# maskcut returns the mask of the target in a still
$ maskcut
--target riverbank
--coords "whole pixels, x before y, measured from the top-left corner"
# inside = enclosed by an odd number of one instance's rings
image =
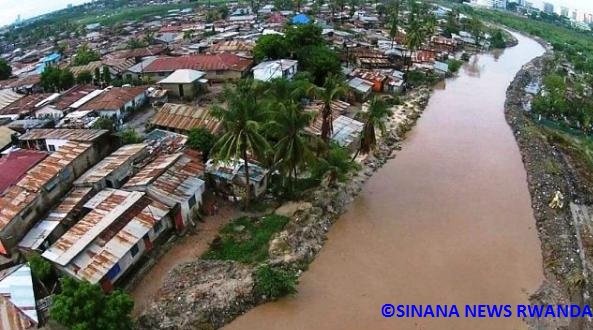
[[[545,281],[538,291],[529,298],[532,304],[590,304],[591,282],[588,269],[591,261],[591,234],[580,227],[588,228],[590,219],[578,219],[576,213],[592,203],[593,186],[586,169],[570,147],[562,143],[553,132],[533,121],[522,108],[528,97],[524,87],[544,76],[546,63],[552,59],[553,53],[549,48],[547,53],[525,65],[508,88],[505,109],[506,118],[513,131],[520,149],[526,171],[533,210],[541,243]],[[570,320],[525,320],[533,329],[556,329],[566,327],[573,329],[591,328],[593,324],[588,319],[572,319]],[[556,198],[562,205],[551,204],[555,197],[559,197],[558,191],[563,198]]]
[[[402,97],[402,104],[394,107],[394,112],[388,124],[386,134],[380,138],[377,150],[373,156],[362,161],[361,168],[347,180],[330,187],[320,187],[309,194],[309,198],[299,202],[290,202],[277,209],[276,213],[290,217],[290,221],[280,233],[273,237],[270,243],[268,264],[303,271],[319,252],[324,244],[328,230],[361,190],[364,183],[378,169],[390,159],[395,157],[396,151],[401,149],[401,144],[406,134],[414,125],[424,109],[431,94],[431,88],[421,87]],[[221,327],[254,306],[270,301],[268,297],[259,296],[255,293],[253,274],[258,265],[247,265],[231,261],[218,261],[198,259],[176,267],[166,279],[157,302],[144,310],[138,320],[138,326],[142,329],[213,329]]]

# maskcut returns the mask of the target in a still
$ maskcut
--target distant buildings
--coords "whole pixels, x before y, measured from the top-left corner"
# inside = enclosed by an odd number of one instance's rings
[[[544,12],[549,14],[553,14],[554,12],[554,5],[552,3],[544,2],[543,7]]]

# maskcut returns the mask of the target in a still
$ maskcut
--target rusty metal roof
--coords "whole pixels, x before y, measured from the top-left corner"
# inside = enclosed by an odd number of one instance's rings
[[[113,189],[105,189],[92,198],[85,206],[92,209],[87,215],[66,233],[42,255],[42,256],[62,266],[73,276],[94,283],[98,283],[112,267],[160,221],[168,214],[169,208],[165,205],[146,196],[141,192],[130,192]]]
[[[88,143],[68,142],[57,151],[47,157],[35,166],[14,186],[9,187],[0,198],[0,231],[17,215],[33,202],[38,195],[39,190],[43,187],[59,174],[62,170],[91,147]]]
[[[105,158],[82,175],[74,182],[74,186],[92,186],[122,167],[125,166],[141,157],[145,153],[147,152],[147,145],[142,143],[138,144],[132,144],[123,146]]]
[[[169,168],[173,163],[177,161],[182,154],[183,153],[175,153],[173,154],[163,154],[159,156],[143,168],[131,178],[129,180],[122,188],[125,189],[132,189],[148,185]]]
[[[90,142],[94,141],[99,138],[108,133],[108,130],[98,129],[32,129],[20,136],[19,135],[19,140],[23,141],[30,140],[53,139],[67,140],[71,141],[86,142]]]
[[[204,173],[204,165],[200,158],[193,157],[189,154],[183,154],[174,165],[169,168],[149,186],[148,191],[150,195],[159,196],[163,196],[163,202],[167,199],[171,199],[177,202],[186,201],[200,189],[204,189],[205,182],[198,178]]]
[[[214,134],[218,132],[221,126],[220,121],[214,117],[212,115],[209,109],[187,105],[179,104],[166,103],[155,115],[151,120],[151,123],[156,126],[175,130],[188,131],[193,128],[202,127]]]
[[[88,143],[70,141],[62,146],[61,146],[59,150],[51,154],[30,170],[16,185],[19,186],[30,191],[36,193],[52,179],[58,175],[65,167],[70,165],[75,160],[89,149],[90,149],[92,145]]]
[[[315,112],[315,118],[311,122],[309,126],[304,129],[311,134],[316,135],[321,135],[322,124],[323,120],[321,113],[324,105],[323,102],[317,101],[312,103],[305,107],[305,111]],[[332,113],[332,118],[336,118],[341,115],[345,113],[350,106],[350,104],[346,102],[339,100],[333,100],[330,106]]]
[[[53,208],[45,219],[37,223],[25,236],[18,245],[21,248],[34,250],[38,249],[58,226],[65,220],[71,217],[75,210],[81,207],[86,200],[91,197],[92,188],[75,188],[69,192],[58,205]]]

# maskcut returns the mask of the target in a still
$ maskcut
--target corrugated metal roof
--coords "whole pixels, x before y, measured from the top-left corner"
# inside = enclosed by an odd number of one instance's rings
[[[150,185],[148,189],[149,194],[159,196],[165,196],[179,202],[186,201],[206,184],[199,177],[204,171],[204,165],[202,161],[198,159],[192,158],[187,155],[182,155],[174,165],[169,168]]]
[[[38,195],[39,190],[59,173],[74,160],[84,153],[91,145],[86,143],[72,142],[68,142],[57,151],[47,157],[30,170],[16,185],[8,188],[0,198],[0,231],[18,214],[33,202]]]
[[[20,248],[35,250],[39,248],[60,223],[69,217],[75,209],[81,207],[84,202],[91,196],[92,188],[75,188],[68,193],[61,203],[54,207],[43,221],[38,222],[19,243]]]
[[[91,142],[108,133],[108,130],[96,129],[32,129],[20,136],[19,135],[19,140],[23,141],[30,140],[53,139],[67,140],[71,141],[86,142]]]
[[[159,222],[168,214],[169,208],[165,205],[146,196],[140,192],[130,192],[113,189],[106,189],[98,193],[85,205],[92,209],[88,214],[65,234],[51,247],[43,253],[43,257],[65,267],[73,276],[94,283],[99,282],[115,264]]]
[[[305,128],[306,131],[314,135],[321,135],[321,132],[323,119],[321,115],[321,112],[323,108],[323,102],[315,102],[305,107],[305,111],[315,112],[315,117],[312,121],[309,126]],[[336,118],[345,112],[351,105],[345,101],[335,100],[331,102],[330,106],[332,113],[332,118]]]
[[[60,147],[59,150],[53,153],[47,157],[30,170],[17,184],[17,185],[30,191],[36,193],[46,184],[55,177],[67,166],[68,166],[81,155],[91,148],[92,145],[88,143],[68,141],[69,142]]]
[[[218,54],[211,54],[189,55],[177,57],[165,57],[159,58],[151,63],[145,68],[144,72],[171,72],[180,69],[190,69],[204,71],[245,71],[250,67],[253,61],[234,54],[226,53],[222,53]]]
[[[39,323],[36,307],[36,303],[30,266],[23,264],[0,272],[0,329],[15,330],[27,329],[35,326]]]
[[[145,92],[147,86],[137,86],[135,87],[117,87],[106,90],[98,96],[87,102],[78,109],[81,110],[92,110],[96,111],[105,110],[117,110],[122,109],[125,105],[133,100],[137,97]]]
[[[151,123],[156,126],[175,130],[188,131],[194,128],[202,127],[208,130],[213,134],[217,133],[221,126],[220,121],[214,117],[212,115],[209,109],[180,104],[167,103],[159,110],[151,120]]]
[[[339,145],[344,146],[348,146],[356,140],[360,135],[363,129],[364,124],[358,121],[348,117],[344,116],[338,116],[333,122],[333,131],[332,140],[336,141]]]
[[[161,155],[155,159],[150,163],[144,167],[137,173],[131,178],[128,181],[122,188],[125,189],[132,189],[148,185],[164,172],[175,162],[181,157],[182,153],[175,153],[173,154],[165,154]]]
[[[123,146],[105,158],[82,175],[74,182],[74,185],[79,186],[92,186],[123,166],[134,161],[147,151],[147,145],[142,143],[138,144],[132,144]]]
[[[14,102],[23,97],[23,95],[15,92],[10,89],[3,89],[1,90],[0,91],[0,109],[3,109]]]
[[[42,101],[53,94],[31,94],[18,99],[0,110],[0,115],[27,115],[36,109],[36,105],[41,101]]]

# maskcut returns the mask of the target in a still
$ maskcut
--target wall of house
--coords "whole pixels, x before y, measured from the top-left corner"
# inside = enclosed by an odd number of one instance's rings
[[[181,84],[183,86],[184,98],[192,98],[192,99],[196,97],[198,92],[198,88],[193,84],[189,83],[191,84]],[[160,86],[161,86],[168,91],[168,94],[178,98],[181,98],[179,91],[179,86],[180,84],[160,84]]]
[[[61,147],[67,143],[68,143],[68,140],[60,139],[47,139],[45,140],[46,150],[51,151],[56,151],[60,149],[60,147]]]
[[[125,274],[144,254],[152,249],[154,242],[171,228],[172,226],[170,218],[166,217],[157,222],[161,225],[156,225],[149,232],[146,239],[142,239],[131,248],[112,268],[100,281],[102,287],[105,288],[113,287],[113,284]],[[131,252],[137,248],[137,252]]]
[[[49,118],[58,119],[64,117],[64,112],[60,110],[56,109],[51,106],[46,106],[34,112],[36,118],[39,119]]]
[[[230,80],[236,80],[240,79],[243,75],[243,73],[238,71],[232,71],[228,70],[226,71],[206,71],[206,75],[205,78],[213,82],[222,82]]]

